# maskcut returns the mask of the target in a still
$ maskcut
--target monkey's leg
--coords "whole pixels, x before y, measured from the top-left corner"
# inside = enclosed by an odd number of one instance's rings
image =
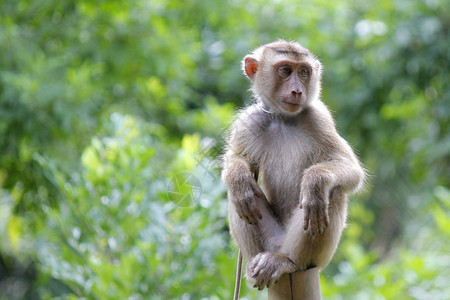
[[[285,238],[285,231],[274,214],[267,200],[259,198],[256,201],[256,206],[263,217],[257,222],[258,233],[265,252],[260,252],[248,260],[246,268],[246,277],[251,282],[260,290],[266,286],[268,287],[272,285],[282,274],[295,272],[297,270],[297,266],[290,260],[288,256],[278,252]]]
[[[326,239],[329,235],[329,231],[325,231],[322,235],[312,235],[310,230],[306,231],[303,228],[303,211],[299,207],[293,214],[287,225],[283,243],[278,252],[265,252],[257,254],[247,265],[247,279],[253,283],[255,287],[261,290],[265,287],[269,287],[279,279],[284,273],[291,273],[300,270],[304,270],[318,265],[317,256],[319,256],[325,247]]]
[[[313,233],[311,230],[304,230],[303,224],[304,218],[304,209],[298,209],[294,212],[286,229],[285,239],[279,252],[286,254],[298,266],[299,270],[304,270],[316,266],[322,269],[329,263],[337,247],[342,232],[345,226],[346,221],[347,201],[347,196],[339,189],[334,189],[330,194],[330,200],[328,208],[329,212],[329,225],[322,234]]]
[[[233,201],[229,201],[229,211],[230,231],[233,238],[238,245],[247,260],[246,277],[249,281],[255,284],[257,283],[254,277],[250,277],[250,267],[254,265],[254,261],[255,257],[259,257],[263,253],[271,253],[266,251],[275,251],[280,247],[282,240],[284,234],[282,228],[276,219],[270,206],[265,199],[258,199],[257,204],[256,204],[262,216],[258,221],[257,225],[253,225],[248,223],[239,217],[233,205]],[[278,260],[273,262],[273,266],[278,266],[281,262]]]
[[[256,206],[263,217],[258,221],[257,226],[259,230],[262,240],[264,247],[264,251],[274,252],[278,251],[282,244],[284,240],[285,236],[285,232],[281,225],[274,214],[272,209],[266,199],[256,198]]]
[[[289,221],[283,236],[284,238],[282,245],[277,252],[265,252],[257,254],[247,265],[247,277],[258,289],[262,289],[266,286],[269,287],[281,277],[285,273],[291,273],[300,270],[306,270],[312,267],[324,268],[330,261],[337,247],[342,231],[345,226],[347,203],[346,195],[339,189],[334,189],[330,194],[330,203],[328,208],[330,216],[330,226],[321,234],[312,234],[311,230],[304,230],[303,224],[304,210],[297,208]]]
[[[245,221],[239,217],[233,204],[233,201],[229,201],[229,217],[230,233],[233,239],[239,247],[247,261],[259,253],[264,251],[264,249],[260,234],[257,226],[249,224]]]

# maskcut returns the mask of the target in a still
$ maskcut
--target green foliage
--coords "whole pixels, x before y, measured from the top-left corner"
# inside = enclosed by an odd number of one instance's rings
[[[432,219],[426,214],[414,221],[421,226],[416,226],[415,237],[411,242],[399,241],[400,245],[394,249],[388,258],[384,258],[374,251],[368,253],[359,245],[349,240],[345,239],[340,248],[340,252],[346,252],[348,260],[341,262],[338,267],[341,272],[333,277],[326,275],[322,277],[322,291],[324,295],[338,299],[447,299],[449,289],[446,282],[450,275],[448,255],[450,248],[448,241],[450,237],[448,225],[450,206],[450,191],[443,187],[436,187],[433,192],[435,202],[423,208],[431,212]]]
[[[371,175],[365,192],[352,199],[348,226],[332,263],[322,272],[322,293],[325,299],[445,299],[450,292],[446,282],[449,278],[450,196],[448,175],[450,144],[449,133],[449,15],[444,0],[410,1],[290,1],[141,1],[55,1],[5,0],[0,7],[0,298],[179,299],[230,299],[233,291],[236,253],[228,234],[225,189],[220,182],[219,163],[225,132],[236,108],[250,102],[247,81],[241,76],[240,59],[252,48],[278,38],[297,40],[317,54],[324,64],[323,100],[334,110],[339,131],[357,150]],[[259,299],[266,296],[244,284],[241,295],[247,299]]]

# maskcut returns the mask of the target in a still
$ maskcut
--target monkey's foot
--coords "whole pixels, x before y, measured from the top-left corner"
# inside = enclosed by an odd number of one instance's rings
[[[279,278],[285,273],[290,273],[294,272],[298,270],[297,266],[285,255],[278,253],[267,252],[263,252],[256,255],[252,260],[247,263],[246,270],[246,279],[253,283],[255,288],[261,290],[265,287],[269,287],[278,281]]]

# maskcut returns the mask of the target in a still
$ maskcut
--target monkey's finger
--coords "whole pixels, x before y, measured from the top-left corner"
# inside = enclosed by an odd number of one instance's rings
[[[239,215],[239,216],[244,222],[248,223],[248,220],[245,215]]]
[[[324,226],[327,227],[329,226],[329,218],[328,213],[325,209],[325,212],[323,214],[323,218]]]
[[[269,280],[270,278],[265,275],[261,283],[261,288],[262,286],[261,290],[262,289],[267,286],[268,288],[269,284]]]
[[[240,211],[242,210],[237,210],[237,215],[238,213],[239,218],[245,221],[247,221],[244,214]]]
[[[254,209],[256,208],[250,206],[249,204],[247,216],[250,218],[253,224],[257,224],[259,217],[258,213],[260,212]]]
[[[252,224],[255,225],[258,223],[258,219],[260,219],[256,216],[255,215],[255,214],[251,212],[250,215],[250,219],[252,220]]]
[[[254,207],[252,211],[255,217],[255,219],[262,219],[262,215],[259,209],[255,207]]]
[[[321,210],[317,210],[316,220],[317,224],[317,232],[319,235],[322,234],[324,228],[324,224],[322,215],[322,211]]]
[[[260,278],[263,274],[261,273],[264,272],[264,255],[260,253],[253,259],[252,263],[253,265],[251,269],[252,271],[252,277],[255,278],[259,276]],[[259,278],[258,281],[260,280]]]
[[[267,288],[271,287],[272,286],[276,283],[276,278],[274,278],[273,273],[272,275],[269,279],[268,281]]]
[[[318,210],[317,221],[318,233],[319,235],[323,233],[325,228],[326,220],[325,221],[326,215],[325,209],[326,208],[322,207]]]
[[[304,230],[307,230],[309,226],[309,223],[310,219],[309,214],[310,213],[309,209],[305,209],[304,216]]]
[[[246,222],[249,223],[249,221],[244,211],[244,207],[242,205],[238,207],[236,207],[236,211],[239,217]]]
[[[257,282],[258,289],[261,290],[265,288],[268,283],[268,277],[265,271],[265,270],[262,269],[258,275]]]
[[[246,216],[245,214],[244,219],[247,223],[251,225],[255,224],[253,218],[247,215]]]
[[[324,218],[325,226],[328,227],[329,225],[329,218],[328,211],[326,208],[324,214]]]
[[[250,224],[254,223],[253,222],[252,216],[248,213],[246,213],[245,216],[246,221]]]
[[[317,231],[320,236],[323,232],[324,228],[324,224],[322,216],[322,215],[323,214],[318,212],[317,219]]]
[[[253,270],[252,277],[255,278],[259,276],[261,269],[259,268],[257,268]]]
[[[249,224],[253,224],[253,220],[251,216],[247,213],[244,212],[243,215],[243,217],[242,217],[244,221],[245,221]]]
[[[242,207],[242,212],[245,218],[249,224],[256,224],[256,221],[253,215],[250,205],[247,203],[245,203]]]
[[[310,229],[312,234],[315,235],[318,230],[318,213],[317,209],[312,209],[310,217]]]
[[[315,217],[311,218],[310,223],[310,230],[312,235],[314,236],[316,234],[317,230],[317,223],[315,218],[313,218]]]
[[[255,205],[253,200],[248,203],[248,214],[251,215],[251,216],[255,223],[258,219],[260,219],[260,216],[261,214],[259,210]]]
[[[320,216],[321,228],[320,226],[321,231],[325,230],[325,227],[328,227],[329,223],[328,214],[328,210],[326,205],[322,205],[320,209]]]

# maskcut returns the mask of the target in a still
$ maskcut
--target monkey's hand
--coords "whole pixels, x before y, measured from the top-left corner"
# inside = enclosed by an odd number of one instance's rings
[[[256,182],[252,179],[248,181],[249,184],[247,189],[243,193],[239,193],[233,197],[234,199],[234,205],[236,209],[237,215],[245,221],[250,224],[257,224],[259,219],[262,219],[262,215],[260,211],[257,207],[257,202],[262,200],[267,201],[264,194]]]
[[[257,290],[261,290],[265,287],[269,287],[278,281],[279,278],[285,273],[292,273],[298,270],[298,269],[294,262],[285,255],[280,253],[263,252],[256,255],[252,260],[247,263],[246,272],[246,278],[255,285],[252,286],[259,289]]]
[[[323,233],[325,229],[329,224],[328,207],[328,203],[327,199],[321,199],[318,197],[308,197],[305,195],[301,196],[300,208],[304,210],[304,230],[308,230],[309,227],[312,235],[319,234],[319,235]]]

